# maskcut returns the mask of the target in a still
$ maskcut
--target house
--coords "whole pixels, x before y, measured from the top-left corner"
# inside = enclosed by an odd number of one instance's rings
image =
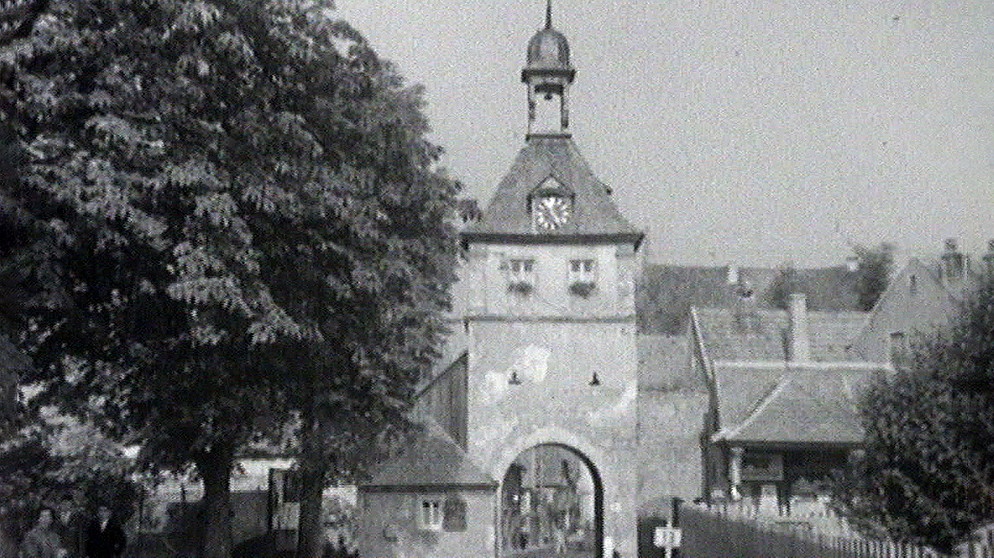
[[[899,367],[907,365],[913,343],[919,336],[926,336],[949,325],[950,319],[958,313],[961,303],[984,274],[994,274],[994,240],[989,242],[987,253],[977,262],[971,262],[970,258],[959,250],[956,239],[947,239],[943,253],[939,258],[932,260],[913,258],[890,280],[888,287],[878,300],[866,321],[854,337],[849,350],[854,358],[878,361],[888,361]]]
[[[745,501],[758,512],[778,515],[789,511],[794,502],[818,496],[819,485],[828,479],[834,469],[845,468],[851,452],[859,448],[863,435],[855,405],[861,387],[875,375],[890,371],[887,364],[853,360],[847,357],[847,343],[866,319],[866,313],[850,311],[808,311],[804,294],[791,294],[788,310],[757,309],[747,298],[733,308],[692,309],[693,367],[708,380],[711,398],[703,435],[705,462],[705,497],[712,501]]]

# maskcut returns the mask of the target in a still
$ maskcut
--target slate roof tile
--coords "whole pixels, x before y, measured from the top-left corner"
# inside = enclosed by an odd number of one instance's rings
[[[735,308],[695,308],[694,313],[698,322],[708,357],[716,361],[784,361],[788,358],[787,345],[790,325],[787,311],[741,307]],[[808,328],[812,361],[824,362],[850,360],[846,348],[865,322],[867,313],[850,311],[808,311]]]
[[[728,266],[708,267],[646,264],[636,297],[639,331],[646,334],[678,334],[686,332],[690,307],[733,308],[740,302],[739,286],[728,284]],[[808,308],[813,311],[850,311],[859,309],[856,288],[857,275],[842,265],[823,268],[797,269],[795,277],[800,291],[807,295]],[[773,309],[771,292],[780,270],[772,268],[737,267],[738,278],[752,290],[754,304],[761,309]]]
[[[856,399],[863,386],[875,373],[884,373],[887,368],[863,365],[859,363],[839,363],[827,366],[765,365],[740,366],[727,364],[717,365],[715,371],[719,394],[719,416],[722,427],[713,439],[748,443],[859,444],[864,434],[856,407]]]
[[[441,489],[454,486],[476,487],[491,486],[496,487],[496,483],[473,462],[464,450],[460,447],[436,424],[430,421],[414,434],[403,452],[377,466],[370,481],[361,485],[362,488],[403,487],[407,486],[424,488],[437,487]]]
[[[464,231],[464,238],[482,235],[521,235],[538,236],[533,230],[528,198],[530,194],[551,176],[575,196],[572,215],[563,227],[540,234],[552,237],[575,235],[629,235],[641,239],[641,234],[621,214],[610,196],[610,189],[595,176],[572,140],[565,136],[532,137],[521,150],[482,214],[482,218]]]

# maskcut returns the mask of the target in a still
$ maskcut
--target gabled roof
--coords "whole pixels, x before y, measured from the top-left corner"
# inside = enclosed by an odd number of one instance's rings
[[[886,366],[860,363],[846,363],[794,365],[754,364],[735,365],[726,363],[715,366],[715,378],[721,429],[711,438],[715,441],[766,444],[824,444],[853,445],[862,442],[864,433],[856,407],[856,401],[860,391],[873,374],[887,372]]]
[[[690,307],[732,308],[739,302],[739,284],[728,284],[729,266],[705,267],[649,264],[644,267],[643,276],[639,283],[636,301],[640,333],[652,334],[677,334],[686,332]],[[797,290],[806,294],[809,308],[813,310],[858,310],[857,274],[848,270],[844,265],[822,268],[798,269],[794,271]],[[754,293],[755,304],[760,308],[773,309],[771,291],[780,270],[773,268],[740,267],[735,269],[739,280],[748,284]]]
[[[531,137],[518,154],[511,168],[502,180],[479,221],[468,228],[463,234],[464,241],[498,239],[507,237],[537,241],[560,241],[570,237],[619,237],[639,243],[644,235],[635,229],[621,214],[610,196],[610,189],[596,178],[574,143],[567,135],[535,136]],[[566,224],[555,230],[538,233],[534,232],[528,200],[531,193],[542,185],[551,176],[562,188],[574,196],[573,211]]]
[[[696,308],[692,309],[700,329],[701,340],[709,357],[715,361],[767,361],[782,362],[788,359],[787,347],[789,336],[790,321],[787,311],[753,308]],[[863,324],[866,318],[866,312],[844,311],[807,311],[811,360],[818,362],[832,362],[848,360],[847,348],[853,336]]]
[[[443,430],[440,426],[429,420],[415,433],[402,453],[387,460],[374,468],[374,473],[370,481],[360,485],[360,490],[369,491],[442,490],[455,487],[469,489],[492,490],[496,489],[497,483],[481,470],[457,444]]]

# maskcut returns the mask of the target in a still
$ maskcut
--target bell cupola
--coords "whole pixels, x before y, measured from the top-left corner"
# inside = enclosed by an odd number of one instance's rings
[[[528,116],[528,137],[536,135],[569,136],[569,88],[575,77],[575,70],[571,64],[569,44],[565,36],[552,27],[552,11],[551,0],[547,0],[545,25],[528,42],[526,65],[521,74],[521,79],[527,86]]]

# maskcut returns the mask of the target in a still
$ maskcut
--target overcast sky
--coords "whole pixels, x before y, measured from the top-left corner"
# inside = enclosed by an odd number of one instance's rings
[[[632,223],[648,232],[651,260],[683,264],[773,265],[790,260],[801,266],[841,263],[849,252],[848,243],[896,242],[906,256],[939,252],[943,239],[956,236],[965,250],[980,255],[994,236],[994,3],[990,0],[646,0],[642,1],[554,0],[554,26],[569,38],[577,74],[571,93],[571,124],[574,140]],[[487,202],[523,143],[526,123],[525,88],[519,78],[528,38],[543,25],[545,0],[421,0],[417,2],[338,0],[338,15],[353,23],[410,81],[425,85],[433,140],[446,148],[445,167],[468,187],[464,195]]]

